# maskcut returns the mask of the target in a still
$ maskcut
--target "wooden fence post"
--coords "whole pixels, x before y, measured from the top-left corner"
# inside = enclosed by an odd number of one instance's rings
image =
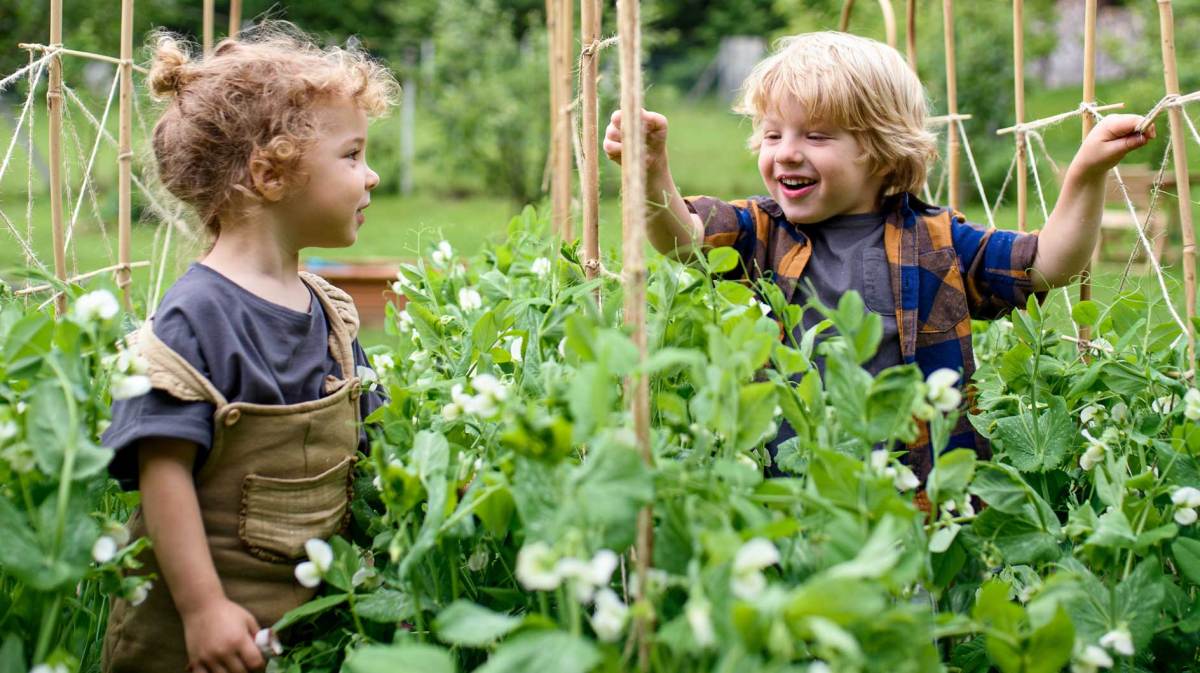
[[[1086,0],[1084,24],[1084,65],[1082,98],[1084,103],[1095,104],[1095,77],[1097,4],[1097,0]],[[1088,301],[1091,297],[1091,262],[1084,267],[1080,281],[1079,296],[1080,301]],[[1082,138],[1086,138],[1094,126],[1095,120],[1090,112],[1083,112],[1082,117]],[[1090,337],[1090,325],[1079,325],[1080,348],[1086,348],[1086,343]],[[1095,249],[1092,253],[1094,258]]]
[[[231,0],[230,9],[228,37],[235,38],[240,33],[241,21],[242,0]]]
[[[1179,211],[1183,245],[1183,263],[1188,334],[1188,366],[1194,373],[1195,363],[1195,330],[1192,320],[1196,314],[1196,271],[1195,238],[1191,205],[1186,136],[1183,120],[1184,110],[1177,105],[1171,105],[1168,110]],[[1162,59],[1164,68],[1165,91],[1168,96],[1181,94],[1176,61],[1172,0],[1157,0],[1160,23]]]
[[[211,52],[213,47],[214,29],[214,0],[203,0],[202,39],[203,54],[206,58]]]
[[[907,0],[906,5],[906,54],[909,65],[914,73],[918,73],[917,58],[916,35],[916,0]]]
[[[953,5],[953,0],[943,0],[943,13],[947,99],[947,112],[950,119],[947,127],[948,141],[947,158],[949,179],[949,204],[951,208],[959,209],[963,207],[960,201],[960,167],[958,125],[956,121],[958,113]]]
[[[65,239],[63,215],[63,192],[62,123],[63,113],[62,68],[61,54],[56,54],[49,60],[49,81],[47,95],[49,122],[49,145],[50,197],[55,275],[60,281],[66,281]],[[62,49],[62,0],[51,0],[49,48]],[[56,313],[60,316],[64,315],[67,308],[66,294],[59,293],[55,300]]]
[[[1016,122],[1018,126],[1024,123],[1026,115],[1025,102],[1024,67],[1023,45],[1024,41],[1023,28],[1023,0],[1014,0],[1013,15],[1014,65],[1015,106]],[[1028,191],[1028,180],[1026,164],[1026,132],[1019,128],[1014,134],[1016,142],[1016,162],[1018,229],[1021,233],[1027,231],[1028,225],[1027,209]]]

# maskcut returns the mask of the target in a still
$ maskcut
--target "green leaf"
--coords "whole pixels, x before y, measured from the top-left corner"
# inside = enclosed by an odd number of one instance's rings
[[[448,489],[446,473],[449,461],[449,446],[444,434],[428,431],[417,432],[412,451],[412,459],[418,471],[419,478],[427,493],[427,506],[423,523],[415,541],[400,565],[399,574],[401,578],[406,578],[416,563],[435,545],[438,532],[445,518]]]
[[[273,631],[280,632],[288,627],[309,617],[322,613],[347,601],[350,595],[343,593],[339,593],[315,599],[296,608],[286,613],[271,627]]]
[[[554,630],[523,634],[504,642],[481,668],[476,669],[476,673],[528,673],[534,671],[541,673],[586,673],[600,662],[601,656],[595,646],[585,639],[560,631]]]
[[[1086,540],[1085,545],[1089,546],[1119,549],[1128,549],[1133,547],[1136,539],[1129,521],[1122,510],[1114,508],[1101,515],[1095,532]]]
[[[932,503],[936,505],[947,499],[951,499],[962,493],[975,474],[976,453],[970,449],[957,449],[938,456],[934,467],[930,474],[928,481],[928,494]]]
[[[1065,402],[1061,397],[1052,397],[1048,402],[1048,408],[1039,416],[1035,428],[1031,413],[1022,413],[997,420],[993,437],[997,442],[998,453],[1010,460],[1013,465],[1023,472],[1043,472],[1060,467],[1068,449],[1077,441],[1076,428],[1067,410]]]
[[[727,247],[721,247],[710,250],[707,254],[708,263],[712,274],[719,274],[727,272],[735,268],[739,264],[740,256],[735,248]]]
[[[1009,585],[1002,581],[994,579],[985,583],[980,590],[972,614],[974,619],[988,626],[1000,635],[1007,636],[1007,638],[988,636],[985,641],[987,654],[993,663],[1004,673],[1022,673],[1022,662],[1021,651],[1012,643],[1020,641],[1020,628],[1024,615],[1024,610],[1009,600]]]
[[[456,673],[456,668],[449,651],[433,645],[420,643],[385,646],[368,646],[354,651],[347,659],[343,669],[349,673],[394,673],[401,670],[407,673]]]
[[[1070,662],[1075,640],[1075,630],[1070,618],[1062,606],[1059,606],[1052,620],[1034,631],[1029,640],[1024,653],[1024,673],[1058,673]]]
[[[953,542],[961,528],[961,524],[953,523],[948,526],[939,529],[930,537],[928,546],[930,553],[939,554],[946,552]]]
[[[1007,515],[994,508],[989,508],[981,513],[972,524],[971,529],[974,534],[994,543],[1009,564],[1033,563],[1056,560],[1061,553],[1057,542],[1056,536],[1025,515]]]
[[[440,639],[448,644],[473,647],[483,647],[505,636],[523,623],[521,618],[491,611],[471,601],[461,599],[452,603],[439,614],[434,623],[434,627]]]
[[[1171,551],[1182,576],[1187,578],[1192,584],[1200,586],[1200,540],[1188,538],[1179,538],[1171,545]]]
[[[740,452],[755,447],[773,421],[776,404],[775,383],[765,382],[747,384],[740,388],[738,403],[738,433],[733,447]]]
[[[1099,319],[1100,315],[1099,309],[1094,301],[1088,300],[1077,302],[1072,308],[1071,312],[1073,320],[1080,326],[1094,326]]]
[[[1130,575],[1115,588],[1115,611],[1112,627],[1123,622],[1127,624],[1136,650],[1141,651],[1149,645],[1159,624],[1160,607],[1166,595],[1162,582],[1162,574],[1159,560],[1153,556],[1142,560]]]
[[[574,492],[573,503],[580,518],[577,523],[601,535],[606,547],[620,550],[632,543],[636,529],[637,514],[644,505],[652,501],[654,494],[654,485],[651,472],[643,463],[637,452],[631,448],[615,442],[603,442],[595,445],[583,464],[574,470],[568,480]]]
[[[498,539],[503,539],[508,530],[515,508],[515,503],[511,491],[507,485],[500,485],[496,483],[500,478],[490,473],[485,473],[483,480],[486,487],[478,492],[479,501],[475,505],[474,512],[489,532]]]
[[[375,622],[395,624],[413,617],[415,613],[413,603],[409,595],[403,592],[389,589],[380,589],[371,593],[356,597],[354,608],[355,613],[360,617]]]

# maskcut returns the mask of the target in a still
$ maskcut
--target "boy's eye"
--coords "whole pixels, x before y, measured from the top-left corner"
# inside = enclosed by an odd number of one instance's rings
[[[356,159],[357,159],[360,154],[360,150],[356,149],[355,149],[346,155],[347,158]]]
[[[811,140],[827,140],[830,138],[827,135],[818,133],[810,133],[807,137]]]

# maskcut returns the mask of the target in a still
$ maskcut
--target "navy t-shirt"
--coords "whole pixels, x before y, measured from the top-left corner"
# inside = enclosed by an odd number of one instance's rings
[[[329,350],[329,325],[321,303],[310,289],[310,310],[304,314],[263,299],[205,265],[194,263],[165,294],[153,320],[153,332],[165,345],[175,351],[214,385],[228,401],[270,405],[290,405],[323,398],[326,375],[344,378],[340,366]],[[113,403],[111,424],[101,438],[102,444],[117,451],[108,471],[126,489],[137,489],[138,466],[136,441],[153,437],[183,439],[198,445],[194,470],[200,470],[212,446],[215,406],[209,402],[183,401],[155,388],[147,394]],[[359,399],[363,418],[387,401],[379,392],[369,391]],[[370,366],[356,338],[353,344],[355,366]],[[360,449],[366,450],[366,431],[360,433]]]

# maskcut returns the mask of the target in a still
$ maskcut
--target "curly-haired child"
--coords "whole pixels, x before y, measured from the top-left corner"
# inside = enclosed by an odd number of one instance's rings
[[[771,277],[792,303],[805,304],[812,299],[834,306],[842,294],[853,289],[863,297],[866,309],[882,317],[883,335],[877,354],[864,365],[873,375],[893,365],[915,363],[926,376],[944,368],[954,371],[963,386],[975,371],[970,319],[993,319],[1025,304],[1029,296],[1067,283],[1084,268],[1095,245],[1103,205],[1105,173],[1131,151],[1146,144],[1155,132],[1136,133],[1139,115],[1107,116],[1085,139],[1067,171],[1058,201],[1040,235],[978,227],[953,210],[923,203],[912,194],[924,185],[928,165],[936,155],[934,135],[926,130],[927,100],[921,83],[896,50],[871,39],[825,31],[786,38],[748,76],[737,110],[754,121],[750,147],[758,153],[758,167],[769,195],[729,202],[707,197],[682,198],[669,170],[666,147],[667,121],[662,115],[643,111],[647,169],[648,237],[660,252],[686,258],[699,248],[734,246],[751,278]],[[905,457],[923,483],[936,460],[924,424]],[[964,414],[950,435],[948,448],[969,447],[983,457],[991,456],[987,441],[976,433]],[[607,128],[604,146],[610,159],[621,161],[621,119],[618,111]],[[769,448],[771,452],[795,432],[785,424]],[[810,310],[796,329],[804,331],[822,319]]]
[[[139,352],[147,361],[153,390],[147,395],[114,403],[113,420],[102,441],[116,451],[110,470],[127,488],[141,488],[141,506],[129,523],[135,535],[148,535],[153,544],[138,573],[156,573],[164,582],[138,604],[115,598],[105,639],[104,668],[108,671],[247,671],[264,667],[255,634],[310,598],[315,589],[299,584],[294,569],[308,539],[333,536],[347,523],[353,463],[365,441],[360,420],[384,401],[360,383],[367,360],[357,341],[357,315],[350,297],[314,275],[299,272],[299,250],[308,247],[344,247],[353,244],[379,177],[365,162],[368,120],[388,111],[399,87],[388,71],[357,50],[318,47],[291,25],[273,22],[218,45],[210,57],[193,61],[180,43],[166,34],[155,37],[149,87],[166,106],[153,131],[152,146],[163,186],[197,213],[212,241],[210,250],[168,289],[154,316],[136,334]]]

